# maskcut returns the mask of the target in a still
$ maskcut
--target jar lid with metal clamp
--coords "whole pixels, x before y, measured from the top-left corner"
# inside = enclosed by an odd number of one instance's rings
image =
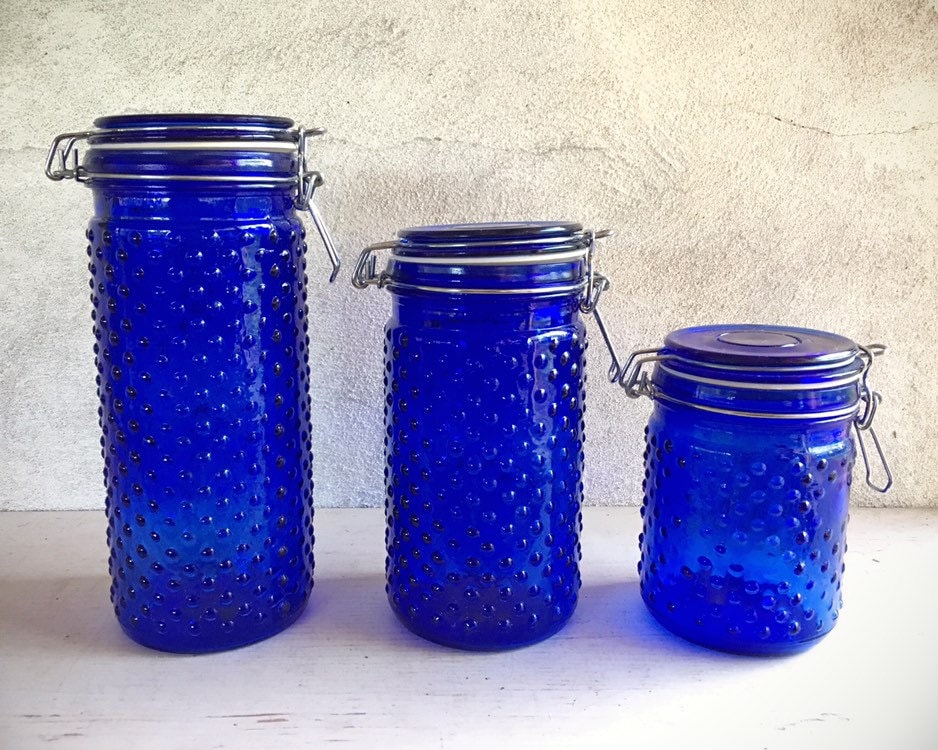
[[[353,285],[361,290],[369,286],[386,287],[395,293],[467,295],[581,295],[581,310],[590,313],[609,282],[594,268],[595,240],[609,236],[611,232],[586,230],[578,223],[539,222],[500,222],[484,224],[460,224],[417,227],[399,230],[397,240],[371,245],[361,253],[352,278]],[[384,265],[379,271],[377,254],[382,251],[390,251]]]
[[[321,174],[308,166],[308,138],[324,134],[324,129],[298,127],[290,118],[221,114],[165,114],[160,115],[123,115],[98,118],[94,122],[94,129],[60,134],[54,140],[47,155],[45,175],[54,182],[69,179],[95,186],[118,186],[129,189],[136,184],[151,189],[163,186],[183,189],[188,185],[217,189],[292,189],[295,209],[309,212],[332,265],[331,282],[336,278],[341,265],[334,243],[313,200],[314,191],[324,183]]]
[[[882,396],[868,385],[868,377],[875,359],[886,352],[884,344],[859,345],[844,336],[817,330],[781,326],[736,324],[703,326],[675,330],[666,336],[663,347],[636,350],[622,364],[599,318],[600,327],[612,356],[608,378],[622,387],[630,398],[644,397],[720,415],[753,420],[818,421],[852,419],[865,466],[867,485],[880,493],[888,490],[893,480],[879,440],[872,426]],[[875,483],[863,436],[868,431],[886,478],[883,483]],[[645,367],[654,365],[650,373]]]

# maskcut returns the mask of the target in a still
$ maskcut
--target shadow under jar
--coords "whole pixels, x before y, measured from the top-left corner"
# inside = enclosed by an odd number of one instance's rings
[[[397,241],[373,246],[362,254],[353,281],[357,287],[382,286],[390,290],[394,309],[385,334],[386,437],[387,591],[392,610],[409,629],[424,638],[452,647],[480,650],[506,649],[534,643],[557,632],[574,613],[579,587],[586,332],[580,313],[595,299],[591,290],[605,288],[605,280],[591,272],[594,235],[577,224],[500,223],[425,227],[402,230]],[[375,252],[390,249],[386,269],[376,273]]]
[[[677,635],[711,648],[748,654],[787,654],[807,648],[834,628],[842,603],[841,588],[850,485],[856,454],[851,429],[855,428],[864,459],[867,453],[860,434],[869,430],[881,460],[880,446],[870,426],[880,395],[868,389],[866,381],[874,356],[885,351],[881,346],[861,347],[843,336],[813,330],[775,326],[727,325],[682,329],[668,334],[663,349],[636,352],[619,378],[630,396],[648,395],[655,403],[646,431],[644,497],[639,569],[642,598],[656,619]],[[867,482],[882,492],[892,481],[884,462],[886,486],[873,485],[867,464]],[[654,362],[651,377],[641,367]]]
[[[175,653],[232,649],[270,636],[292,623],[304,608],[312,586],[313,546],[305,232],[296,209],[309,209],[337,271],[335,252],[310,198],[321,178],[306,168],[306,137],[322,132],[301,130],[285,118],[229,115],[134,115],[99,118],[94,130],[60,135],[50,150],[45,173],[52,180],[75,179],[91,187],[96,210],[87,230],[108,525],[112,600],[120,625],[133,640],[150,647]]]

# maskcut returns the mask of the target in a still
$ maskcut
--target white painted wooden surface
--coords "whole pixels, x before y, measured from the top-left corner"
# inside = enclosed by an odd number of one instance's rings
[[[310,607],[298,623],[278,637],[236,652],[196,657],[167,656],[138,647],[121,634],[108,604],[103,515],[96,512],[0,513],[0,748],[255,748],[326,747],[328,742],[380,750],[391,748],[719,748],[723,750],[769,748],[884,748],[902,750],[938,747],[938,586],[938,511],[857,510],[850,521],[844,615],[828,639],[803,655],[780,659],[740,658],[708,651],[670,636],[648,616],[639,598],[636,573],[638,514],[634,508],[591,508],[586,510],[584,585],[580,607],[568,629],[541,645],[503,654],[463,653],[428,644],[406,632],[389,613],[383,594],[383,518],[379,510],[333,510],[317,513],[317,581]]]

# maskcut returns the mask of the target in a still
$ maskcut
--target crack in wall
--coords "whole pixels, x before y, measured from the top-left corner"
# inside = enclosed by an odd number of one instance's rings
[[[938,123],[933,121],[927,121],[902,130],[879,130],[856,132],[848,132],[844,133],[831,131],[821,127],[802,123],[767,112],[749,110],[761,116],[768,117],[780,123],[796,128],[808,130],[832,137],[843,138],[885,135],[903,135],[928,129]]]
[[[720,110],[769,118],[784,125],[795,128],[812,131],[828,137],[839,138],[870,137],[884,135],[894,135],[899,136],[928,130],[938,124],[938,121],[925,121],[900,130],[893,130],[887,129],[851,132],[839,132],[816,125],[805,123],[767,111],[751,109],[734,102],[725,103],[701,102],[700,106]]]

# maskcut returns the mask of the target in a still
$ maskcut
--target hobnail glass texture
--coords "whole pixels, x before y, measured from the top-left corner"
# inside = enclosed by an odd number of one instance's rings
[[[133,640],[150,647],[173,652],[201,652],[235,648],[267,637],[291,624],[305,607],[313,582],[312,486],[304,230],[295,213],[291,189],[183,181],[162,183],[92,180],[96,211],[87,231],[108,522],[112,602],[120,624]],[[166,152],[149,159],[167,173],[205,168],[190,152]],[[248,147],[226,166],[238,175],[238,163],[254,164]],[[100,123],[121,127],[120,117]],[[276,168],[289,173],[289,159]]]
[[[407,293],[394,291],[394,314],[386,329],[386,429],[387,591],[392,609],[408,628],[431,641],[463,649],[492,650],[523,646],[548,637],[564,626],[575,609],[579,587],[586,337],[577,295],[465,295]],[[517,284],[519,271],[513,269],[509,283]]]
[[[639,569],[642,598],[655,618],[673,632],[689,640],[716,649],[747,654],[788,654],[808,647],[833,629],[842,606],[841,587],[849,495],[856,448],[851,433],[853,414],[831,419],[829,413],[849,411],[857,405],[856,375],[863,363],[848,356],[832,371],[804,375],[799,369],[747,372],[741,364],[717,377],[754,381],[800,383],[804,386],[770,391],[760,387],[694,382],[679,373],[714,376],[703,364],[673,358],[655,370],[657,393],[646,435],[643,523]],[[728,408],[749,412],[751,416],[707,410]],[[788,417],[766,416],[789,409]],[[744,327],[739,327],[740,334],[753,335]],[[676,403],[672,398],[686,399],[689,403]]]

